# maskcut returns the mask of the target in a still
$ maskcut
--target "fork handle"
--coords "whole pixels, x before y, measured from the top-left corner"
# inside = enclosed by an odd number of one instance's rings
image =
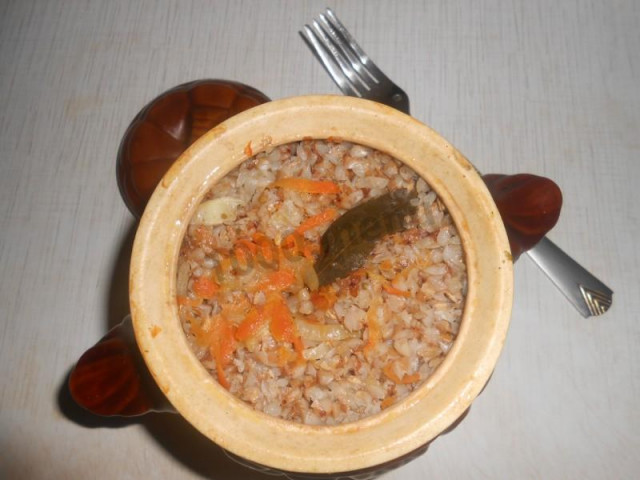
[[[613,291],[580,265],[550,240],[544,237],[538,244],[527,252],[529,256],[573,305],[585,318],[600,315],[606,312],[612,304]]]

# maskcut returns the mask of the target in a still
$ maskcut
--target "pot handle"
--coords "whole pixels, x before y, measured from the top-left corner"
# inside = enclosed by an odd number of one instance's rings
[[[133,417],[152,412],[176,412],[156,384],[145,364],[136,343],[130,315],[126,315],[122,322],[113,328],[98,342],[81,356],[70,375],[68,385],[71,395],[75,402],[90,412],[102,416],[112,416]]]

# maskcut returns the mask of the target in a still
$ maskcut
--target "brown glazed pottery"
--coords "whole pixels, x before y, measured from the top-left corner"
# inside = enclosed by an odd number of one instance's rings
[[[210,79],[193,81],[175,87],[161,94],[140,111],[131,123],[122,139],[117,158],[117,178],[121,194],[129,210],[139,218],[152,192],[164,174],[184,150],[207,131],[228,118],[242,111],[268,101],[268,97],[252,87],[236,82],[225,80]]]

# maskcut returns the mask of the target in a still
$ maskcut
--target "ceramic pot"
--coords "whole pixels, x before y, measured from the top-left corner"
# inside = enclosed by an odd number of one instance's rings
[[[429,127],[392,108],[365,100],[334,96],[304,96],[269,102],[236,115],[206,133],[182,154],[154,191],[140,222],[133,249],[130,282],[131,312],[136,341],[150,375],[176,411],[203,434],[248,465],[313,478],[321,476],[365,478],[401,464],[426,450],[428,443],[459,421],[489,379],[504,342],[510,318],[513,290],[512,263],[508,239],[499,212],[481,177],[467,159]],[[468,290],[459,333],[451,350],[432,376],[407,398],[376,415],[351,423],[335,426],[312,426],[283,421],[257,411],[230,394],[207,372],[189,348],[179,320],[176,299],[176,273],[178,252],[189,220],[205,193],[222,177],[252,155],[270,147],[308,138],[323,139],[337,137],[383,151],[410,166],[430,184],[448,209],[458,229],[465,254],[468,276]],[[144,391],[144,381],[135,390]]]

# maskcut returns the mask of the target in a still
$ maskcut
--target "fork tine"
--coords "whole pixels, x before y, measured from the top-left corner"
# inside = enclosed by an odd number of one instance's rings
[[[370,88],[351,63],[345,54],[344,48],[339,39],[332,39],[330,35],[318,21],[314,20],[312,23],[312,27],[317,36],[322,42],[324,46],[332,56],[334,60],[338,65],[343,73],[349,80],[355,89],[361,91],[358,84],[366,90],[369,90]]]
[[[378,82],[378,79],[388,79],[384,73],[378,69],[377,65],[373,62],[359,45],[346,28],[331,9],[327,7],[326,11],[326,15],[330,20],[333,26],[343,37],[358,57],[361,63],[366,66],[367,69],[370,73],[374,81]]]
[[[362,79],[369,79],[375,83],[380,83],[373,74],[362,61],[357,51],[354,50],[351,46],[349,40],[337,32],[336,28],[324,14],[320,14],[319,17],[320,23],[324,31],[330,38],[333,44],[337,46],[346,57],[352,68],[356,70]],[[367,89],[371,89],[365,82],[361,81]]]
[[[342,92],[347,95],[361,97],[359,93],[336,63],[333,57],[327,53],[326,47],[322,43],[309,25],[305,25],[300,33],[303,38],[312,51],[316,56],[334,81],[339,87]]]

